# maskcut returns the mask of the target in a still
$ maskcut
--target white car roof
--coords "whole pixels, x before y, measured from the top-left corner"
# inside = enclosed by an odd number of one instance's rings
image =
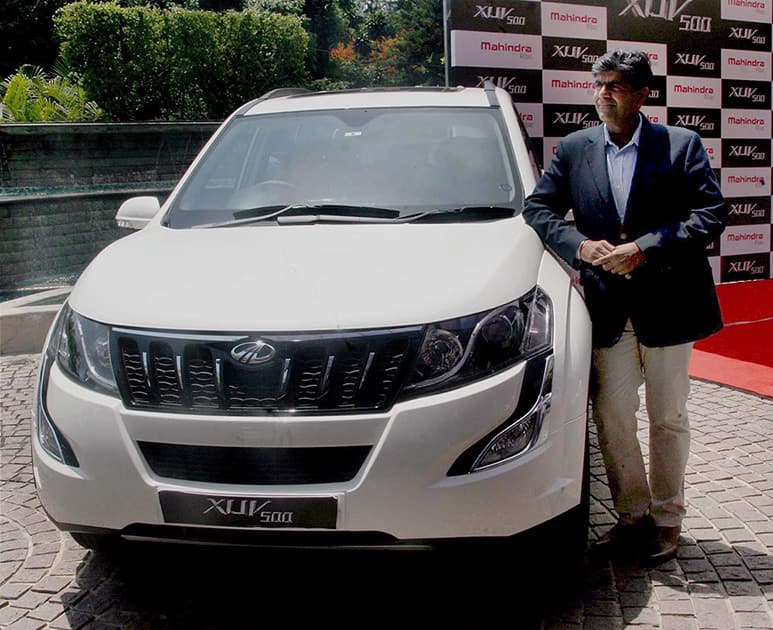
[[[461,88],[406,88],[347,90],[336,92],[313,92],[272,96],[261,98],[245,107],[242,115],[248,115],[283,112],[357,108],[412,107],[480,107],[485,108],[491,106],[483,88]]]

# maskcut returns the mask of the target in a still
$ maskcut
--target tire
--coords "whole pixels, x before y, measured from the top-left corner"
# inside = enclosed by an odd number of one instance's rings
[[[583,572],[586,565],[586,555],[589,527],[590,503],[590,461],[588,439],[586,433],[580,502],[577,506],[543,524],[521,535],[521,544],[532,563],[547,575],[563,576],[571,580]]]
[[[575,574],[582,570],[585,565],[589,526],[590,506],[590,458],[588,437],[586,432],[583,464],[581,497],[578,505],[548,523],[543,534],[545,543],[551,547],[551,560],[556,568]]]

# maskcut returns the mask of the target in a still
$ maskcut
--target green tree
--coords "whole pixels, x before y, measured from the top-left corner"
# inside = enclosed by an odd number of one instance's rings
[[[79,122],[99,120],[102,116],[102,112],[96,104],[86,98],[85,92],[79,82],[62,73],[48,74],[39,67],[24,65],[14,74],[9,76],[0,83],[0,122],[43,122],[56,121]]]
[[[443,16],[442,9],[442,0],[397,0],[392,18],[398,40],[392,50],[391,59],[401,77],[401,82],[407,85],[443,85],[445,81]]]
[[[303,13],[307,21],[306,26],[310,36],[310,45],[309,66],[311,77],[316,80],[337,75],[335,64],[330,58],[330,51],[339,43],[350,39],[350,33],[344,13],[338,0],[304,0]]]
[[[222,119],[238,106],[273,88],[303,85],[305,81],[308,37],[299,17],[259,11],[227,12],[165,10],[149,7],[121,8],[114,3],[100,4],[77,2],[61,8],[55,16],[57,31],[62,41],[61,53],[66,63],[81,74],[85,88],[111,118],[118,120],[193,119]]]

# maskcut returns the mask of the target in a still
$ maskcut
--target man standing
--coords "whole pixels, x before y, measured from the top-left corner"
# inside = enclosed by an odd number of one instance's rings
[[[593,354],[591,384],[592,408],[618,521],[595,545],[600,548],[643,552],[647,564],[656,564],[675,556],[685,510],[684,476],[689,450],[689,426],[686,406],[690,386],[688,372],[692,343],[719,330],[723,324],[705,247],[725,229],[725,202],[698,135],[686,129],[652,124],[639,112],[647,97],[652,76],[649,58],[643,52],[619,50],[604,54],[593,65],[595,107],[603,125],[570,134],[559,143],[554,159],[525,203],[524,218],[555,253],[579,271],[593,327]],[[638,389],[644,382],[649,424],[649,480],[646,474],[637,432]],[[564,220],[571,208],[576,224]]]

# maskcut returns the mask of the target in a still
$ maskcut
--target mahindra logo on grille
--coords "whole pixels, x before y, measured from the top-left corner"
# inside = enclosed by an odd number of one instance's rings
[[[261,340],[256,340],[242,343],[232,348],[230,353],[231,357],[240,363],[247,365],[257,365],[265,363],[271,360],[276,355],[276,349],[269,344]]]

